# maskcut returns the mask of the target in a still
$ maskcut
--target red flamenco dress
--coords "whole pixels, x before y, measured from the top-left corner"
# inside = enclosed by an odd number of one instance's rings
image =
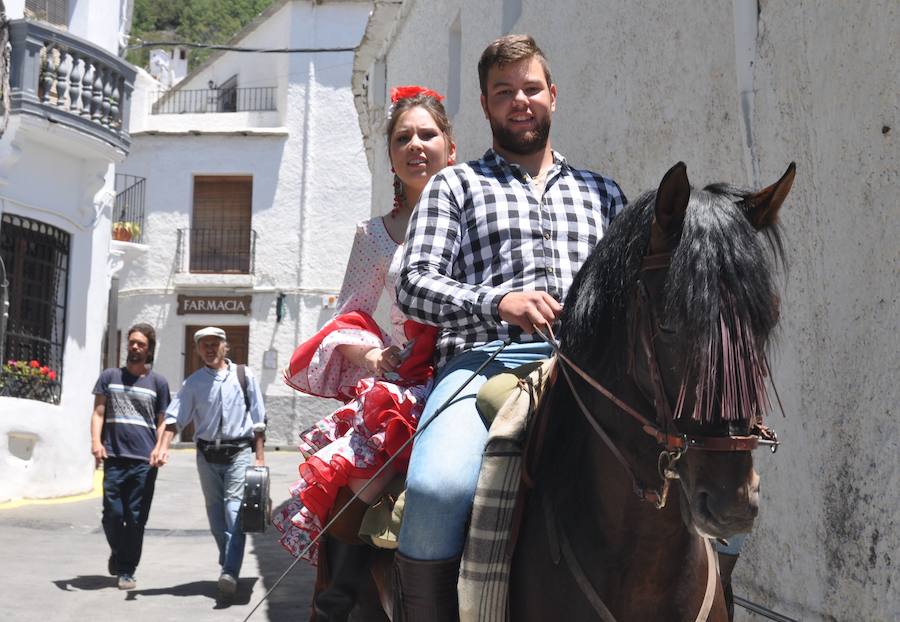
[[[372,377],[360,368],[354,366],[336,352],[336,345],[350,344],[386,347],[399,340],[383,333],[370,315],[360,310],[336,315],[314,337],[297,347],[285,372],[285,382],[297,390],[322,397],[333,397],[346,403],[301,434],[300,448],[307,459],[299,465],[300,478],[291,488],[292,500],[272,521],[282,534],[280,542],[294,556],[301,556],[316,564],[319,543],[303,553],[325,524],[339,491],[351,478],[362,479],[370,477],[413,435],[431,385],[433,370],[432,361],[437,329],[407,319],[401,323],[406,343],[396,343],[404,348],[405,359],[396,372],[388,377]],[[406,472],[411,451],[411,444],[392,463],[398,472]]]

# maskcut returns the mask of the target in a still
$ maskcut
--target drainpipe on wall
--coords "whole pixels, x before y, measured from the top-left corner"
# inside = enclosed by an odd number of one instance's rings
[[[754,142],[752,125],[755,93],[754,92],[754,64],[756,59],[759,15],[760,10],[758,0],[733,0],[734,29],[736,73],[741,119],[744,132],[744,159],[749,187],[759,187],[759,171],[758,156]]]
[[[111,280],[109,291],[107,328],[106,333],[106,350],[104,354],[105,363],[104,368],[118,367],[119,362],[118,341],[117,335],[118,329],[118,305],[119,283],[118,277],[114,276]]]

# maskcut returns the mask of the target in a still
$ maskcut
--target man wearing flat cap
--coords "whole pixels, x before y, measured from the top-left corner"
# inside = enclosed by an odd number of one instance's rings
[[[197,447],[196,462],[211,532],[218,546],[220,571],[218,589],[221,600],[230,600],[235,594],[244,551],[245,537],[240,525],[239,512],[242,500],[246,468],[254,465],[264,466],[265,409],[258,384],[248,367],[234,363],[226,357],[228,347],[225,331],[217,327],[205,327],[194,334],[195,349],[205,365],[188,377],[166,411],[166,428],[159,442],[156,458],[160,464],[166,463],[169,444],[177,431],[194,422]]]

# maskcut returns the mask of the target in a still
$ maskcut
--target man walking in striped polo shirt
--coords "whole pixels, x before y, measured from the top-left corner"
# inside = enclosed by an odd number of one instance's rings
[[[156,342],[155,330],[149,324],[136,324],[128,330],[127,359],[125,367],[105,369],[94,386],[95,402],[91,423],[92,452],[99,467],[102,462],[104,470],[102,523],[111,552],[108,563],[108,573],[118,577],[118,588],[125,590],[137,587],[134,575],[141,556],[144,530],[151,506],[157,472],[153,453],[163,429],[164,414],[170,400],[169,385],[164,377],[147,368],[153,361]]]

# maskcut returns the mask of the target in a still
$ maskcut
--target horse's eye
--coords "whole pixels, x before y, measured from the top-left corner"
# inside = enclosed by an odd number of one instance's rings
[[[669,324],[665,318],[662,319],[657,321],[657,328],[663,333],[669,335],[673,335],[677,332],[674,326]]]

